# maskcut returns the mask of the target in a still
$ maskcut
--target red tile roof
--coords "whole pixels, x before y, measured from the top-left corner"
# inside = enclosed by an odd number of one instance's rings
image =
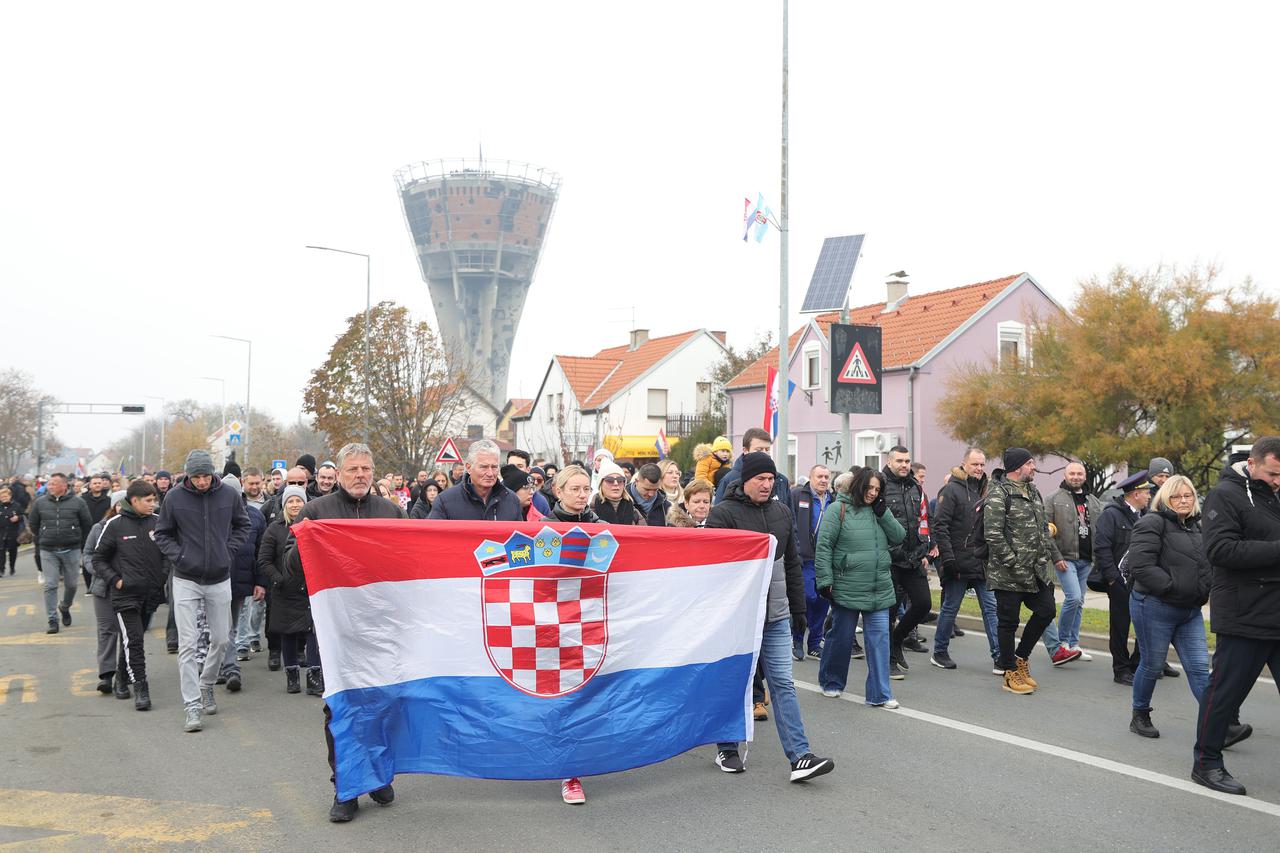
[[[911,296],[899,308],[884,314],[885,302],[850,309],[850,323],[881,326],[883,331],[882,365],[886,368],[907,366],[921,358],[1018,278],[1019,274],[965,286]],[[775,347],[728,382],[725,388],[732,389],[764,385],[769,365],[777,365],[779,348]],[[829,335],[829,326],[839,320],[839,312],[829,312],[812,318],[824,335]],[[808,324],[790,336],[789,353],[793,353]]]
[[[529,414],[533,407],[534,400],[523,398],[513,398],[509,401],[510,409],[510,413],[509,417],[516,418]]]
[[[602,349],[593,357],[555,355],[582,409],[588,410],[604,406],[614,396],[693,336],[700,334],[702,330],[692,330],[687,332],[650,339],[633,350],[624,345]]]

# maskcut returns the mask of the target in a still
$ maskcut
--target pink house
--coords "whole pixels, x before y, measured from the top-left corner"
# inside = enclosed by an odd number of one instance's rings
[[[935,491],[943,473],[959,463],[965,447],[937,425],[935,413],[953,370],[962,365],[994,359],[1031,357],[1027,328],[1032,318],[1067,312],[1029,274],[1023,273],[985,282],[911,296],[904,281],[890,281],[886,302],[850,310],[851,323],[882,326],[883,342],[882,415],[850,415],[851,450],[842,443],[840,416],[829,411],[829,370],[828,329],[840,316],[835,312],[816,315],[790,337],[789,377],[797,385],[789,401],[789,475],[805,475],[812,465],[820,462],[840,471],[854,464],[881,467],[891,446],[901,443],[911,449],[913,458],[930,466],[929,491]],[[768,365],[777,364],[778,350],[774,349],[727,383],[729,428],[735,449],[746,429],[764,422],[764,384]],[[1062,477],[1056,473],[1039,478],[1038,485],[1052,490]]]

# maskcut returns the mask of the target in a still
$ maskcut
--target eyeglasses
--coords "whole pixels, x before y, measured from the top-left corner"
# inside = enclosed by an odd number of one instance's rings
[[[1173,495],[1170,498],[1171,501],[1195,501],[1195,494],[1182,493]]]
[[[543,484],[545,482],[544,478],[534,475],[530,479],[534,484],[539,485]]]
[[[601,482],[616,485],[625,484],[626,481],[624,477],[613,475],[602,478]]]

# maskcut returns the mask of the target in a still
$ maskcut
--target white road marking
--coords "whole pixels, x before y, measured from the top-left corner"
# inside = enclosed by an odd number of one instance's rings
[[[888,712],[1006,744],[1015,746],[1116,773],[1266,814],[1275,817],[1280,817],[1280,805],[1246,796],[1230,795],[1211,790],[1186,779],[1181,779],[1153,771],[1051,744],[1044,743],[918,710],[902,707]],[[795,684],[798,688],[821,694],[821,688],[817,685],[796,680]],[[839,698],[858,704],[865,704],[865,697],[846,692]]]

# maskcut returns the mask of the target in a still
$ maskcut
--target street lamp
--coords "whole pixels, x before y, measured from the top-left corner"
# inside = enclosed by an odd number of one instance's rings
[[[209,381],[216,381],[221,383],[222,393],[222,431],[225,440],[226,426],[226,403],[225,378],[204,376],[201,379]]]
[[[306,249],[322,250],[363,257],[366,262],[366,301],[364,321],[363,348],[363,358],[362,372],[364,376],[364,392],[363,443],[368,444],[370,395],[369,350],[371,290],[370,258],[368,254],[323,246],[307,245]]]
[[[245,426],[252,420],[250,404],[251,382],[252,344],[251,340],[231,336],[212,334],[212,337],[245,343],[248,348],[246,383]],[[248,467],[249,433],[246,429],[242,443],[242,449],[244,466]]]
[[[160,464],[157,468],[157,470],[164,468],[165,444],[165,409],[166,401],[164,397],[149,395],[141,395],[146,399],[159,400],[161,404],[160,409],[160,416],[161,420],[160,431]],[[145,443],[146,439],[146,433],[145,418],[144,416],[143,429],[143,459],[142,461],[144,468],[146,463]]]

